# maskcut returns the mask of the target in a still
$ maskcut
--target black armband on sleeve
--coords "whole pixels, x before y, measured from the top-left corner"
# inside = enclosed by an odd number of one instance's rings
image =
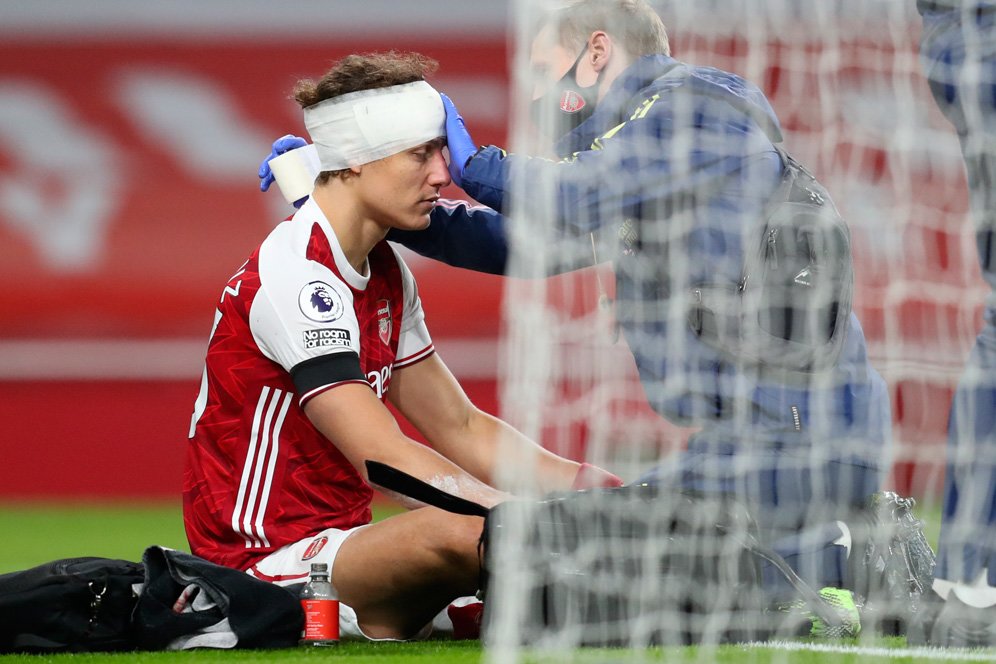
[[[352,351],[324,355],[304,361],[291,368],[290,373],[298,394],[303,396],[317,389],[337,383],[356,380],[366,382],[364,374],[360,366],[358,355]]]

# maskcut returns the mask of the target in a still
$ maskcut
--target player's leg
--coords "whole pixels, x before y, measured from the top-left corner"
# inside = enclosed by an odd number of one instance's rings
[[[340,600],[340,634],[343,639],[412,639],[426,635],[432,618],[457,597],[475,594],[480,574],[477,547],[484,521],[475,517],[462,517],[428,507],[388,518],[377,523],[348,530],[328,529],[280,549],[253,565],[247,573],[267,581],[286,586],[306,582],[311,563],[326,563],[332,571],[332,584],[336,598]],[[456,624],[450,627],[457,634]]]
[[[814,459],[812,448],[788,450],[783,448],[725,444],[697,434],[691,438],[686,450],[667,460],[638,481],[706,493],[733,494],[746,504],[757,525],[762,542],[776,549],[806,582],[816,587],[843,585],[847,576],[850,537],[840,525],[862,510],[868,499],[878,488],[881,475],[878,467],[839,460]],[[774,603],[793,597],[795,592],[775,569],[768,569],[763,576]],[[829,493],[821,491],[818,497],[813,492],[823,486]],[[837,491],[847,486],[847,496]]]
[[[332,581],[341,601],[355,610],[362,633],[373,638],[410,638],[430,623],[437,614],[456,598],[477,592],[480,575],[478,545],[484,519],[451,514],[435,508],[427,507],[395,516],[361,529],[346,540],[339,549],[332,572]]]
[[[959,382],[951,407],[941,530],[938,545],[938,563],[933,584],[932,603],[927,605],[909,632],[910,643],[940,646],[996,646],[996,323],[996,310],[987,306],[986,321]]]
[[[953,399],[949,422],[949,441],[937,578],[953,582],[983,584],[991,587],[991,604],[996,604],[996,308],[986,307],[987,321],[978,337]]]
[[[848,588],[860,596],[855,599],[875,611],[863,613],[873,628],[905,622],[929,581],[935,558],[923,535],[922,523],[913,514],[911,501],[880,491],[884,473],[890,462],[891,416],[885,382],[872,371],[842,370],[841,375],[862,376],[829,391],[800,393],[789,388],[767,390],[758,410],[773,414],[789,410],[784,404],[808,404],[796,409],[799,426],[781,426],[772,418],[767,429],[747,438],[748,430],[722,426],[704,428],[689,441],[688,449],[644,478],[697,491],[733,493],[747,503],[758,525],[762,540],[781,554],[804,580],[814,587]],[[776,606],[793,600],[795,591],[774,568],[764,570],[765,589]],[[855,362],[865,360],[862,353],[854,354]]]
[[[912,642],[943,646],[996,646],[996,308],[986,307],[984,324],[961,377],[951,406],[941,530],[938,545],[938,563],[933,584],[935,605],[929,606],[909,635]]]
[[[945,489],[938,563],[934,585],[937,601],[910,632],[911,641],[942,645],[996,645],[996,313],[990,295],[983,326],[958,385],[950,413]],[[985,1],[919,0],[918,5],[924,20],[920,54],[936,103],[958,131],[966,167],[981,268],[990,287],[996,287],[996,65],[996,3]]]
[[[987,586],[996,587],[996,305],[996,294],[991,293],[983,317],[983,323],[958,384],[949,415],[948,444],[938,578],[959,582],[977,582],[983,570],[989,570],[984,580]],[[983,131],[969,131],[961,136],[972,201],[971,208],[982,272],[991,288],[996,288],[996,143],[996,99],[990,98],[987,117],[965,118],[970,127],[981,121]],[[996,35],[991,38],[990,74],[996,78]],[[980,94],[996,95],[995,80]],[[992,592],[992,603],[996,605],[996,588]],[[996,31],[996,16],[991,27]]]
[[[853,359],[827,380],[832,386],[824,389],[809,389],[804,385],[761,384],[754,391],[749,413],[736,419],[711,421],[690,437],[685,451],[666,459],[639,480],[699,491],[733,493],[748,505],[765,541],[771,542],[785,535],[792,535],[808,525],[847,518],[852,512],[864,510],[870,496],[879,490],[889,462],[888,444],[891,439],[891,418],[887,388],[882,378],[867,367],[860,337],[862,332],[855,321],[846,352]]]

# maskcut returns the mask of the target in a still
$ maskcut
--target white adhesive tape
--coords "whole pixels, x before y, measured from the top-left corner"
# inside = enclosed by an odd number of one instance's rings
[[[318,154],[314,145],[310,144],[287,152],[269,160],[269,165],[278,186],[283,196],[288,203],[293,203],[302,198],[310,196],[314,188],[315,179],[321,170]]]

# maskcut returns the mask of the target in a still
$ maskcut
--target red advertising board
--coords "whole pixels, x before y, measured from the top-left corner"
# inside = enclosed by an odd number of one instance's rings
[[[1,79],[0,170],[0,279],[15,286],[0,291],[0,337],[170,337],[206,335],[215,293],[273,225],[293,210],[276,193],[260,194],[255,173],[272,140],[285,133],[304,134],[300,111],[289,95],[298,78],[320,76],[332,61],[353,51],[427,48],[421,43],[321,43],[263,46],[235,41],[206,44],[116,41],[108,43],[60,43],[0,44],[4,75]],[[434,83],[462,105],[481,141],[501,142],[504,138],[507,101],[504,41],[431,47],[441,66]],[[439,336],[494,335],[499,285],[495,280],[416,260],[418,276],[430,305],[438,284],[461,305],[430,308],[434,329]]]

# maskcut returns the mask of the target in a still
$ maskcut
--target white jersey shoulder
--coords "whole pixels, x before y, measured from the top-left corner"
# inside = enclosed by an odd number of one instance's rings
[[[257,345],[266,356],[288,370],[308,359],[339,352],[359,352],[359,330],[353,304],[353,295],[348,285],[328,267],[307,258],[307,250],[314,223],[318,223],[324,231],[335,254],[342,254],[334,233],[317,206],[305,204],[293,218],[278,225],[262,243],[259,253],[259,269],[260,287],[250,309],[250,327]]]

